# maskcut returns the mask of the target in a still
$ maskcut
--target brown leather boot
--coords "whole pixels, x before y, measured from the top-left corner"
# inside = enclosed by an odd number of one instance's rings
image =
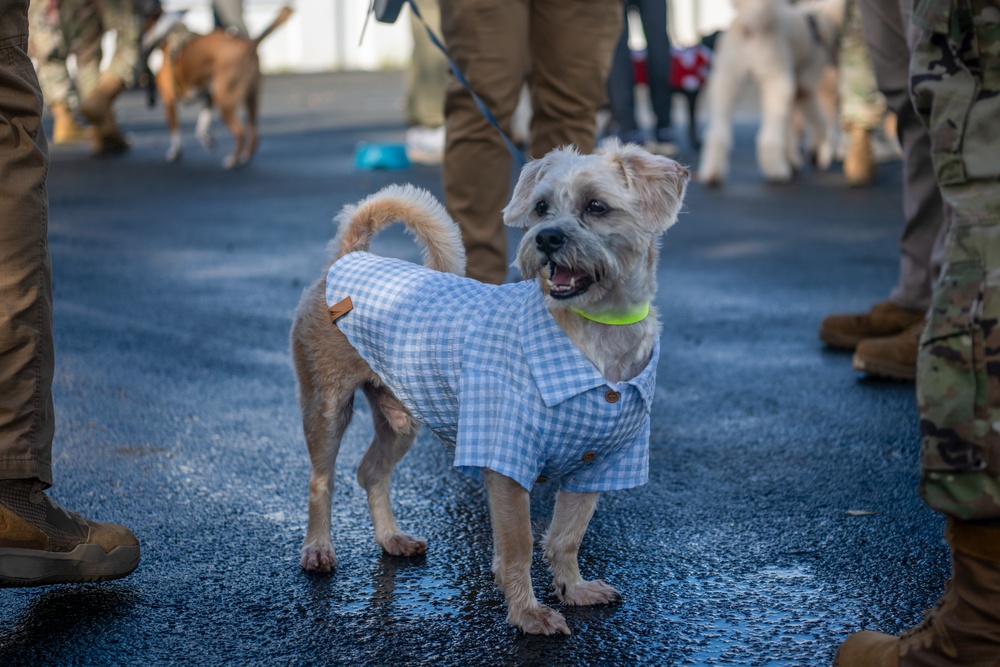
[[[867,631],[858,632],[847,638],[838,650],[834,663],[835,667],[995,667],[1000,664],[1000,528],[950,520],[945,534],[952,547],[952,574],[943,594],[934,609],[926,612],[923,623],[898,637]]]
[[[855,187],[868,186],[875,180],[876,164],[872,147],[871,134],[869,130],[858,127],[851,127],[849,131],[849,144],[843,163],[845,179],[850,186]]]
[[[43,485],[36,480],[0,480],[0,586],[30,586],[110,580],[126,576],[137,567],[140,556],[140,547],[135,535],[125,526],[90,521],[78,514],[62,509],[43,492]]]
[[[62,144],[82,142],[91,138],[90,130],[78,124],[68,105],[64,102],[56,102],[51,105],[51,110],[53,117],[53,144]]]
[[[860,314],[838,314],[830,315],[823,319],[819,331],[819,338],[830,346],[846,349],[854,349],[863,340],[896,335],[916,324],[924,322],[924,313],[901,308],[888,301],[876,303],[868,313]]]
[[[864,340],[857,345],[852,361],[853,368],[874,376],[898,380],[915,381],[917,357],[920,337],[924,328],[924,321],[919,321],[901,333],[894,336]]]
[[[97,88],[86,97],[81,104],[80,110],[84,117],[93,124],[94,129],[91,152],[92,156],[104,156],[120,154],[128,150],[130,146],[122,134],[116,122],[112,107],[114,100],[124,88],[123,82],[116,76],[107,73],[100,76]]]

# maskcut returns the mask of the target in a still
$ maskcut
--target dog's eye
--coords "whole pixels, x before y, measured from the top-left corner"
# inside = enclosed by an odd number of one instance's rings
[[[603,215],[609,212],[610,208],[604,203],[598,200],[591,200],[585,208],[585,212],[596,215]]]
[[[548,213],[549,207],[546,201],[542,200],[536,203],[535,209],[535,213],[540,217],[544,217]]]

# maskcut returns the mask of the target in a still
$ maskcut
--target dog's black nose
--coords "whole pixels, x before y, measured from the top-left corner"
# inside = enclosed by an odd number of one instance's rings
[[[556,228],[546,228],[539,231],[536,236],[536,244],[539,250],[545,254],[550,255],[558,250],[565,245],[566,239],[564,232]]]

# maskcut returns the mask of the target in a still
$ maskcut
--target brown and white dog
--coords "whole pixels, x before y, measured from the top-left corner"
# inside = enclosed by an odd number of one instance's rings
[[[475,290],[477,311],[511,318],[510,346],[497,350],[503,356],[566,348],[598,383],[580,395],[603,411],[609,403],[623,405],[627,398],[604,385],[623,386],[652,370],[655,389],[655,351],[661,328],[654,308],[648,309],[657,288],[656,270],[660,236],[676,221],[689,177],[687,170],[669,158],[651,155],[638,146],[613,144],[601,155],[581,155],[572,149],[559,149],[526,165],[504,212],[505,223],[526,230],[517,252],[517,265],[528,282],[492,287],[450,274],[464,274],[465,258],[458,227],[432,195],[411,186],[391,186],[339,214],[340,227],[331,258],[320,279],[305,289],[294,318],[291,341],[305,436],[311,461],[307,531],[301,551],[302,569],[328,573],[337,563],[330,530],[335,461],[342,437],[352,416],[355,390],[362,389],[371,406],[376,434],[358,469],[357,479],[366,491],[378,546],[393,556],[413,556],[426,552],[426,541],[400,531],[391,508],[389,490],[392,469],[416,439],[419,411],[412,413],[404,402],[418,383],[436,406],[456,401],[465,407],[467,385],[441,381],[437,371],[403,379],[377,374],[347,322],[362,309],[361,299],[336,301],[328,290],[364,291],[353,278],[330,278],[345,265],[357,268],[362,284],[377,285],[365,296],[394,323],[404,317],[428,322],[427,337],[414,336],[409,328],[397,348],[385,328],[376,328],[371,340],[396,360],[404,348],[423,361],[442,349],[469,362],[465,345],[444,343],[443,320],[457,322],[451,330],[497,329],[474,316],[467,319],[452,307],[457,290]],[[525,484],[485,465],[471,472],[485,481],[493,526],[495,580],[506,595],[509,622],[528,634],[570,634],[563,615],[537,602],[531,580],[533,541],[528,499],[534,476]],[[619,591],[600,580],[585,581],[579,571],[577,554],[600,492],[565,490],[558,493],[543,552],[551,565],[556,594],[565,605],[605,604],[620,599]],[[426,268],[362,253],[380,228],[401,220],[423,247]],[[503,411],[493,393],[469,399],[487,420],[499,418],[532,431],[541,427],[531,414]],[[416,294],[423,300],[439,284],[451,285],[444,318],[421,307],[404,310],[391,307],[400,294]],[[614,458],[613,446],[600,435],[582,459],[588,462]],[[557,420],[553,436],[542,436],[544,448],[562,439],[565,447],[578,446],[575,436],[565,434],[566,422]],[[540,320],[551,333],[529,345],[521,322]],[[594,313],[642,311],[630,320],[604,324],[590,318]],[[416,275],[421,289],[409,283],[382,288],[385,273]],[[648,464],[648,430],[634,429],[624,436],[613,429],[614,436],[644,441],[642,465]],[[484,438],[493,448],[511,451],[524,443],[497,440],[489,427]],[[516,384],[538,382],[533,372],[512,378]],[[437,435],[453,426],[425,422]],[[524,300],[499,299],[516,291]],[[511,303],[530,303],[531,309],[512,308]],[[649,404],[642,415],[648,428]],[[385,271],[368,270],[372,262]],[[628,401],[639,398],[633,387]],[[499,374],[490,365],[485,375]],[[479,344],[478,332],[468,342]]]
[[[257,49],[264,39],[289,19],[293,10],[286,5],[260,35],[253,39],[244,38],[222,29],[203,35],[193,33],[184,26],[178,14],[163,14],[144,35],[142,45],[147,54],[159,46],[163,54],[163,64],[155,76],[156,87],[165,107],[167,123],[170,133],[170,145],[166,156],[168,161],[178,161],[182,151],[176,103],[202,96],[210,102],[200,111],[196,125],[196,136],[207,150],[215,148],[210,132],[213,105],[218,109],[221,117],[231,130],[235,141],[232,153],[224,159],[223,167],[231,168],[247,163],[253,156],[258,143],[257,122],[261,75]],[[246,124],[240,120],[241,106],[246,110]]]

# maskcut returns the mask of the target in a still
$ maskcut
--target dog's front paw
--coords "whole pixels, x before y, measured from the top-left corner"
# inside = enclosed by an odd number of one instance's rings
[[[398,533],[386,539],[376,540],[385,552],[391,555],[409,557],[425,554],[427,549],[427,543],[425,540],[402,533]]]
[[[552,608],[541,605],[537,605],[526,609],[516,611],[510,610],[508,616],[508,621],[523,632],[527,634],[545,635],[562,634],[567,635],[571,634],[563,616]]]
[[[181,148],[178,146],[171,146],[168,150],[166,154],[166,160],[169,162],[174,162],[178,161],[181,155]]]
[[[557,586],[557,595],[564,604],[576,606],[587,606],[605,604],[622,601],[622,595],[616,588],[600,580],[584,581],[574,586],[565,585]]]
[[[302,547],[301,554],[301,566],[303,570],[314,572],[329,572],[338,564],[332,543],[324,545],[307,545]]]

